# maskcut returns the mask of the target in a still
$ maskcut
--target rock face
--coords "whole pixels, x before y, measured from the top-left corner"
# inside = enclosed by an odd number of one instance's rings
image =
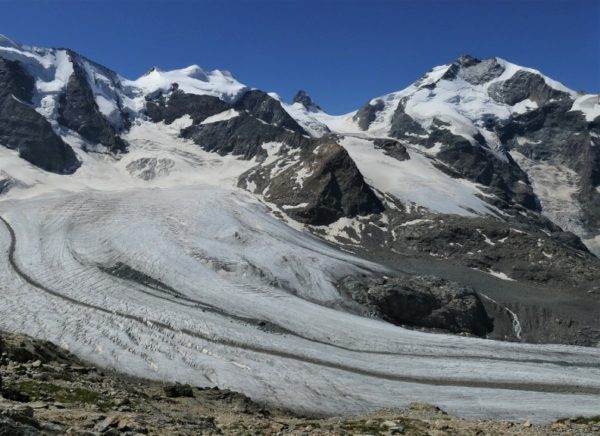
[[[389,132],[390,136],[400,139],[405,139],[409,140],[426,134],[426,130],[418,123],[406,114],[403,102],[400,101],[394,113],[392,118]],[[363,121],[362,126],[359,122],[360,127],[363,128],[364,123]],[[373,114],[370,118],[374,118]],[[369,107],[373,107],[370,104]]]
[[[493,330],[493,322],[488,316],[478,295],[473,291],[439,278],[423,276],[409,277],[374,277],[348,277],[342,280],[338,286],[342,292],[356,302],[369,308],[384,319],[398,325],[444,330],[455,333],[467,333],[483,337]]]
[[[600,193],[597,189],[600,185],[600,119],[589,122],[581,111],[571,111],[571,103],[563,99],[562,101],[553,101],[533,111],[513,117],[507,122],[499,124],[496,128],[500,138],[511,149],[521,154],[531,161],[554,166],[564,166],[572,170],[579,178],[577,198],[582,206],[582,224],[586,232],[600,228]]]
[[[29,76],[18,62],[6,60],[0,57],[0,143],[6,147],[18,151],[21,158],[44,170],[60,174],[71,174],[78,168],[80,164],[72,149],[56,134],[48,121],[28,104],[31,100],[33,94],[34,84],[33,78]]]
[[[277,205],[295,220],[312,225],[327,225],[343,217],[351,217],[381,212],[384,206],[364,180],[361,174],[347,152],[332,139],[323,139],[312,143],[309,147],[298,150],[294,153],[283,153],[281,157],[268,164],[253,169],[240,177],[239,186],[258,194],[262,194],[266,200]]]
[[[443,164],[439,169],[457,177],[488,187],[491,195],[485,200],[511,214],[523,208],[543,213],[586,240],[600,234],[600,153],[598,145],[600,118],[594,105],[598,104],[597,96],[579,95],[536,71],[514,65],[497,58],[482,60],[466,55],[448,65],[436,68],[404,90],[372,100],[357,112],[354,119],[360,129],[371,132],[373,120],[379,120],[372,134],[387,134],[405,144],[428,149],[430,154]],[[553,209],[553,193],[546,193],[549,172],[568,173],[572,187],[556,186],[556,190],[567,189],[569,193],[562,211],[569,218],[561,218],[561,212]]]
[[[146,113],[151,120],[155,122],[159,122],[163,121],[167,124],[171,124],[175,120],[180,118],[185,115],[189,115],[195,125],[211,116],[230,109],[230,105],[215,96],[188,94],[180,90],[177,84],[174,83],[167,97],[161,92],[146,97]]]
[[[250,90],[241,96],[241,98],[235,103],[234,108],[239,111],[246,111],[259,120],[265,123],[301,134],[307,134],[295,119],[290,116],[286,110],[282,107],[281,103],[263,91],[257,90]]]
[[[446,215],[417,220],[407,225],[394,226],[393,231],[395,238],[391,241],[394,251],[406,253],[410,251],[432,254],[436,257],[459,261],[469,267],[485,271],[504,272],[508,277],[516,280],[558,285],[589,286],[600,279],[600,261],[593,255],[587,249],[575,235],[564,231],[546,219],[545,227],[541,222],[536,225],[525,226],[514,223],[510,224],[483,218],[468,218]]]
[[[190,139],[207,151],[217,152],[221,155],[232,154],[247,160],[254,158],[264,159],[266,152],[261,146],[265,143],[274,142],[282,142],[293,148],[299,148],[309,141],[304,135],[280,126],[268,124],[246,112],[242,112],[237,116],[227,120],[204,124],[196,124],[181,130],[181,136]]]
[[[293,99],[293,103],[298,103],[305,107],[308,111],[313,112],[321,111],[322,110],[312,99],[304,90],[299,90]]]
[[[95,145],[101,145],[113,153],[127,151],[127,144],[120,137],[116,129],[101,112],[96,102],[85,72],[83,68],[79,63],[78,55],[73,52],[69,52],[73,67],[73,72],[69,79],[66,89],[59,99],[59,123],[77,132],[85,139]]]
[[[384,153],[400,161],[410,160],[410,156],[407,151],[406,147],[398,141],[387,139],[374,139],[373,142],[376,148],[383,149]]]
[[[257,90],[246,91],[235,103],[227,103],[215,97],[210,96],[185,94],[175,84],[169,96],[159,95],[149,100],[146,105],[146,111],[154,122],[164,121],[168,124],[185,115],[191,116],[192,124],[181,131],[181,136],[190,139],[207,151],[216,152],[222,155],[233,154],[248,160],[254,158],[264,159],[266,153],[261,144],[271,142],[282,142],[293,148],[303,147],[307,142],[307,134],[303,129],[283,108],[279,102],[264,92]],[[235,116],[219,121],[203,123],[208,117],[230,110]]]
[[[488,95],[495,100],[512,106],[526,99],[536,102],[539,106],[547,103],[551,100],[570,100],[569,94],[555,89],[546,84],[545,80],[540,75],[525,71],[518,71],[509,80],[492,83],[488,89]]]
[[[360,128],[364,130],[367,130],[371,124],[376,118],[378,112],[384,109],[383,102],[379,101],[371,102],[360,108],[354,116],[353,120],[357,122]]]
[[[435,157],[449,166],[460,177],[490,188],[490,192],[503,202],[504,208],[510,208],[512,202],[535,211],[540,211],[540,206],[531,186],[527,175],[508,154],[504,160],[500,159],[486,147],[471,144],[467,139],[454,135],[447,130],[437,130],[430,136],[437,142],[442,142],[444,146]]]
[[[462,68],[456,68],[457,73],[459,73],[461,78],[472,85],[480,85],[490,81],[499,77],[504,73],[505,67],[495,58],[484,60],[480,60],[468,55],[460,57],[457,61],[457,64]]]

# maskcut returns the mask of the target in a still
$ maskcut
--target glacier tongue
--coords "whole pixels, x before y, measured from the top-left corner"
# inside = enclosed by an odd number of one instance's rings
[[[2,310],[0,328],[20,331],[60,343],[97,364],[156,379],[226,387],[245,392],[254,398],[308,412],[349,413],[385,407],[401,407],[415,400],[431,402],[462,416],[545,421],[564,415],[592,414],[597,407],[600,388],[599,349],[563,346],[514,344],[406,330],[380,321],[360,317],[334,309],[340,297],[332,283],[341,276],[380,268],[329,246],[307,234],[293,230],[270,215],[244,192],[203,186],[185,188],[131,189],[118,192],[85,191],[73,194],[2,201],[3,217],[10,227],[0,223]]]

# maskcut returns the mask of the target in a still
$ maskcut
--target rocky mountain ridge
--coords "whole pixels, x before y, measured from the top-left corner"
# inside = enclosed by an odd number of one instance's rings
[[[70,50],[28,47],[3,38],[0,44],[0,144],[41,170],[64,176],[45,183],[32,167],[2,166],[0,190],[6,198],[34,189],[68,189],[72,179],[100,188],[108,183],[99,164],[125,167],[124,178],[140,178],[150,186],[177,176],[182,160],[193,169],[196,163],[186,152],[139,148],[134,132],[152,124],[207,152],[248,162],[244,170],[235,173],[236,184],[266,204],[280,219],[361,255],[383,257],[393,266],[401,255],[415,255],[450,261],[508,280],[516,280],[542,286],[563,287],[596,297],[595,284],[600,277],[600,261],[593,255],[600,232],[600,143],[600,122],[597,95],[579,95],[538,72],[497,58],[481,60],[466,55],[450,64],[437,67],[402,91],[376,98],[352,114],[329,116],[302,90],[289,105],[276,95],[242,85],[228,71],[205,71],[195,65],[171,72],[154,68],[137,80],[130,80]]]
[[[53,380],[61,365],[8,362],[3,391],[16,401],[22,393],[40,400],[98,398],[94,383],[108,381],[100,405],[128,413],[125,417],[104,411],[85,421],[86,429],[111,433],[174,425],[172,415],[190,430],[235,430],[217,419],[178,418],[199,404],[188,394],[212,403],[225,387],[272,406],[310,413],[337,415],[405,407],[418,399],[462,416],[548,423],[565,415],[596,415],[599,386],[600,302],[600,260],[593,254],[596,178],[597,96],[577,94],[533,70],[498,59],[480,60],[468,56],[434,69],[402,91],[374,99],[358,111],[337,117],[327,114],[303,91],[289,105],[276,95],[241,84],[227,71],[206,71],[196,65],[168,72],[155,68],[133,81],[70,50],[27,47],[0,37],[0,289],[0,328],[52,341],[103,368],[113,368],[140,377],[199,386],[140,387],[146,394],[122,389],[93,370],[78,379],[67,369],[64,382]],[[38,429],[46,417],[66,422],[51,404],[16,410],[11,403],[1,415]],[[387,434],[378,417],[406,426],[395,416],[385,414],[366,419],[364,430]],[[271,431],[273,421],[253,418],[240,424]],[[135,405],[112,404],[116,400],[132,392]],[[249,405],[246,398],[226,392],[223,398]],[[182,394],[191,400],[163,400],[161,395]],[[324,433],[353,429],[326,425]],[[73,415],[84,413],[77,403]]]

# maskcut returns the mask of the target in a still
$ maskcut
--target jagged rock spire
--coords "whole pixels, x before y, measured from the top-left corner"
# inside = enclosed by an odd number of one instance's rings
[[[293,99],[293,103],[299,103],[303,105],[307,110],[314,111],[320,111],[322,110],[312,99],[304,90],[299,90],[296,94]]]

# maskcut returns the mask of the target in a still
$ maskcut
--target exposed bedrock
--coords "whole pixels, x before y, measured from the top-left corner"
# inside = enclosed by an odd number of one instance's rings
[[[80,164],[74,152],[54,131],[49,122],[29,105],[33,94],[34,86],[34,81],[17,61],[10,61],[0,58],[0,144],[8,148],[17,150],[21,158],[44,170],[60,174],[70,174],[77,170]]]
[[[212,96],[187,94],[178,89],[176,82],[165,96],[161,91],[146,98],[146,114],[154,122],[163,121],[168,124],[186,115],[191,118],[192,124],[181,130],[181,136],[191,140],[207,151],[216,152],[221,155],[232,154],[248,160],[254,158],[261,160],[266,157],[266,152],[261,145],[270,142],[281,142],[292,148],[306,147],[309,143],[309,137],[299,124],[285,111],[280,102],[264,92],[257,90],[246,91],[236,102],[231,104]],[[214,122],[202,123],[209,117],[228,110],[234,111],[232,117]]]
[[[313,112],[322,111],[321,107],[317,105],[307,93],[303,90],[299,90],[296,94],[293,99],[293,103],[299,103],[303,105],[309,111]]]
[[[227,110],[231,107],[229,104],[214,96],[190,94],[184,92],[179,89],[177,84],[173,84],[170,92],[167,97],[161,92],[151,94],[146,97],[146,113],[151,120],[155,122],[159,122],[163,121],[167,124],[171,124],[175,120],[187,115],[192,119],[193,124],[200,123],[210,116],[214,115]]]
[[[244,93],[234,105],[235,110],[246,111],[251,114],[256,118],[268,124],[290,130],[300,134],[307,134],[295,119],[291,117],[288,113],[282,106],[280,102],[261,90],[251,90]]]
[[[466,218],[447,215],[431,220],[423,220],[415,224],[394,227],[394,240],[390,242],[393,249],[399,252],[420,252],[461,262],[467,266],[485,271],[493,270],[506,273],[509,278],[538,283],[559,285],[588,286],[600,280],[600,260],[590,253],[577,236],[569,232],[564,232],[546,220],[547,230],[540,231],[487,218]]]
[[[266,201],[273,203],[282,209],[292,218],[303,223],[318,225],[327,225],[343,217],[351,217],[380,212],[384,209],[382,203],[365,181],[362,175],[345,149],[329,137],[319,141],[312,141],[311,146],[282,156],[267,165],[262,165],[252,169],[240,176],[239,186],[258,194],[262,194]]]
[[[90,86],[86,72],[79,62],[79,54],[69,51],[73,67],[73,72],[68,81],[66,89],[59,99],[59,114],[58,123],[75,131],[94,146],[100,145],[113,153],[127,151],[128,145],[119,135],[117,130],[101,112],[96,102],[94,94]]]
[[[532,210],[540,210],[539,202],[534,193],[527,175],[508,154],[502,151],[493,151],[489,149],[483,137],[478,134],[476,138],[480,143],[474,143],[466,138],[452,133],[442,121],[435,119],[428,133],[405,112],[401,101],[393,116],[390,131],[391,136],[410,143],[419,144],[428,148],[439,145],[440,149],[435,158],[445,164],[438,168],[456,178],[463,178],[490,188],[490,193],[494,194],[501,202],[497,205],[503,208],[510,208],[514,203]]]
[[[504,304],[482,297],[481,301],[485,307],[486,311],[493,320],[493,331],[487,336],[492,339],[505,340],[518,340],[533,343],[559,343],[586,346],[596,346],[600,341],[600,326],[583,322],[563,312],[558,305],[555,307],[543,306],[533,301],[512,301],[508,304]]]
[[[372,140],[375,147],[381,149],[385,154],[394,158],[400,161],[410,160],[410,156],[406,148],[403,144],[398,141],[391,139],[378,139],[380,138]]]
[[[384,103],[380,100],[368,103],[358,110],[356,114],[354,115],[353,120],[357,122],[359,126],[362,130],[367,130],[371,124],[376,118],[378,113],[379,112],[384,109]]]
[[[292,148],[299,148],[309,144],[309,138],[301,134],[283,127],[267,124],[246,112],[242,112],[237,116],[227,120],[204,124],[196,124],[181,130],[181,136],[190,139],[207,151],[216,152],[221,155],[232,154],[247,160],[256,157],[260,160],[264,159],[268,154],[261,144],[272,142],[281,142]]]
[[[493,330],[493,320],[488,316],[479,296],[472,290],[440,278],[428,276],[381,277],[354,276],[343,279],[338,285],[340,291],[346,296],[367,308],[375,315],[393,324],[414,327],[422,327],[456,333],[466,333],[483,337]]]
[[[541,75],[526,71],[518,71],[510,79],[491,84],[488,90],[488,95],[498,102],[507,104],[512,106],[526,99],[529,99],[541,105],[545,104],[551,100],[569,99],[569,94],[565,92],[557,90],[549,86]]]
[[[585,229],[593,233],[600,227],[600,193],[597,189],[600,185],[600,116],[591,122],[587,121],[582,112],[572,110],[569,102],[560,101],[550,103],[540,108],[518,116],[496,127],[500,139],[510,147],[531,160],[559,166],[563,165],[575,172],[579,178],[577,198],[582,205],[582,223]]]

